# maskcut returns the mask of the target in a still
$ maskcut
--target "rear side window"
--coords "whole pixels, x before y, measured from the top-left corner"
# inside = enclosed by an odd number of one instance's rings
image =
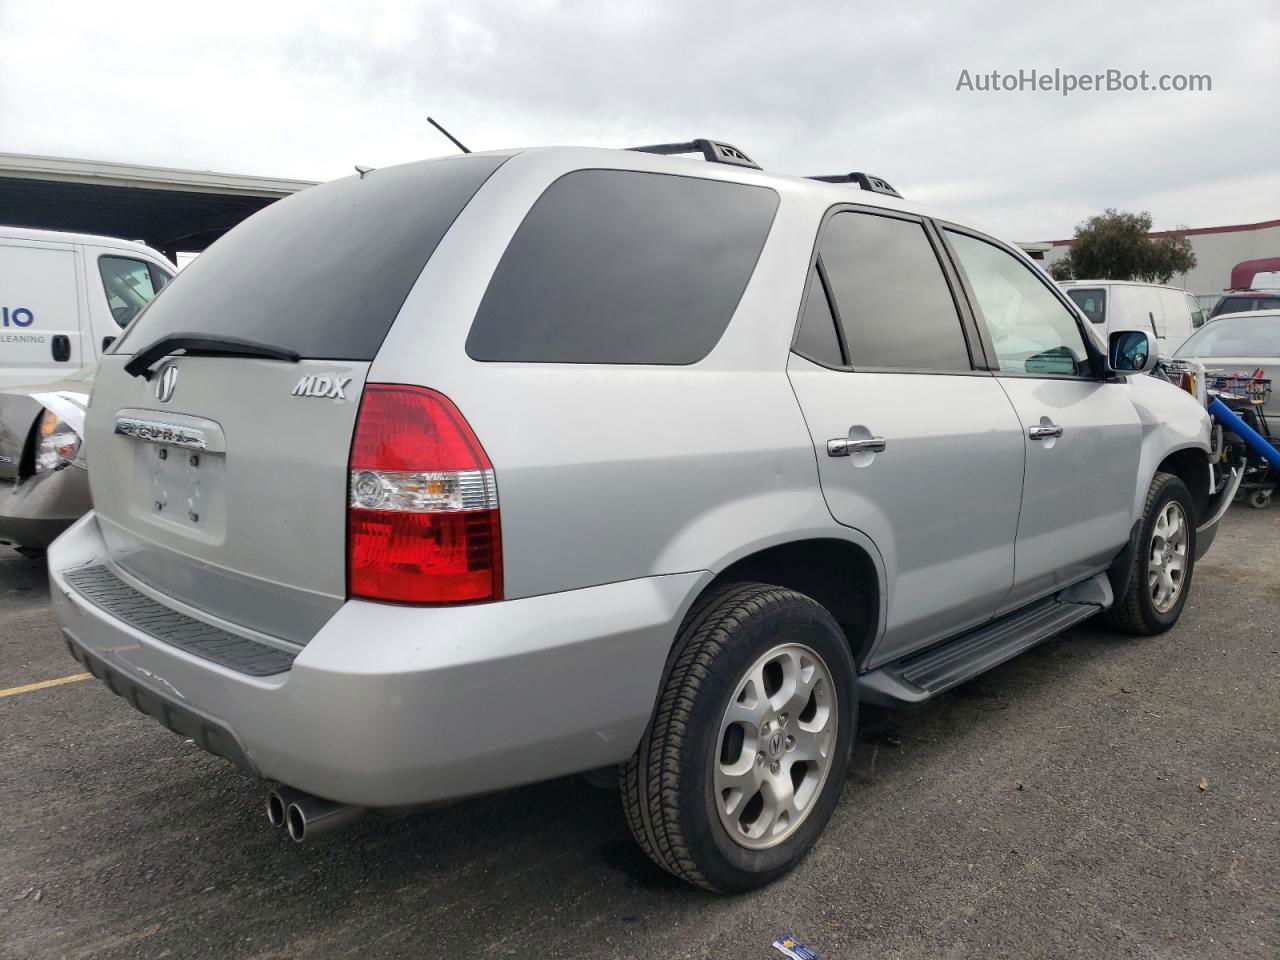
[[[122,328],[132,321],[141,311],[172,278],[170,274],[147,262],[131,258],[111,256],[101,256],[98,261],[100,274],[109,309],[116,323]]]
[[[955,371],[970,371],[971,363],[957,308],[930,240],[919,222],[863,213],[841,212],[830,220],[819,249],[843,330],[853,368]]]
[[[739,303],[769,231],[779,201],[776,193],[768,188],[688,177],[613,170],[580,170],[562,176],[541,195],[518,228],[495,271],[468,336],[466,351],[475,360],[497,361],[630,364],[690,364],[702,359],[720,339]]]
[[[1067,295],[1082,311],[1092,324],[1103,324],[1106,320],[1106,293],[1104,289],[1082,288],[1071,288],[1066,291]]]
[[[506,156],[465,156],[390,167],[309,188],[275,203],[246,220],[190,263],[129,330],[114,353],[132,353],[161,337],[178,332],[238,337],[286,348],[312,359],[372,360],[417,277],[456,217]]]
[[[838,367],[845,364],[831,308],[820,276],[816,268],[811,271],[805,303],[793,349],[798,354],[823,366]]]

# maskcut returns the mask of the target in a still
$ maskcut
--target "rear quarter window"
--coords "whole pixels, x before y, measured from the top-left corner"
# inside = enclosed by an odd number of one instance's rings
[[[779,200],[770,188],[690,177],[602,169],[574,171],[555,181],[533,205],[500,260],[469,332],[466,347],[469,357],[482,361],[630,364],[691,364],[705,357],[720,339],[739,303],[768,234]]]

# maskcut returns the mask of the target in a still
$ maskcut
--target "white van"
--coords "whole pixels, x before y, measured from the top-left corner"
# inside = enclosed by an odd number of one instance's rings
[[[1205,322],[1205,315],[1199,301],[1186,290],[1169,286],[1131,281],[1101,280],[1060,281],[1061,287],[1092,323],[1101,326],[1104,340],[1112,323],[1119,329],[1149,328],[1155,333],[1160,354],[1169,357],[1191,334]]]
[[[96,236],[0,226],[0,388],[58,380],[94,361],[173,276],[177,268],[159,252],[138,242]]]

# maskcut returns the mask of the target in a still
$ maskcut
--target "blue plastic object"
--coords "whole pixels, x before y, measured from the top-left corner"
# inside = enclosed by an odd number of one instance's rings
[[[1226,429],[1236,433],[1256,455],[1263,459],[1273,468],[1280,466],[1280,451],[1265,437],[1251,427],[1218,398],[1214,397],[1206,407],[1212,418]]]

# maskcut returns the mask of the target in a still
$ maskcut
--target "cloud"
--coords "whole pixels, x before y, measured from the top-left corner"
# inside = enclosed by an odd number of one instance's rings
[[[1154,6],[1083,0],[1066,7],[977,0],[963,5],[670,0],[448,3],[228,2],[215,6],[137,1],[126,6],[0,0],[0,149],[318,179],[345,174],[354,163],[381,165],[449,152],[450,146],[424,122],[430,112],[476,149],[554,143],[625,145],[706,135],[734,142],[769,168],[798,174],[863,169],[883,175],[908,195],[1020,239],[1058,238],[1103,206],[1151,210],[1159,227],[1262,220],[1279,216],[1274,165],[1280,142],[1271,99],[1280,84],[1280,23],[1271,0],[1245,0],[1230,7],[1177,0]],[[976,93],[955,90],[960,73],[1056,68],[1083,74],[1106,70],[1212,74],[1210,93]]]

